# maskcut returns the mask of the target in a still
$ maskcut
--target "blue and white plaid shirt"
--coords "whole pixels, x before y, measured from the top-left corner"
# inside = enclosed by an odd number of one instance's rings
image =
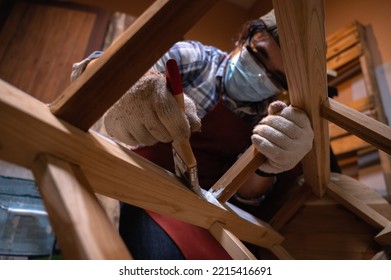
[[[197,113],[201,119],[217,104],[219,97],[218,89],[221,85],[219,84],[223,77],[225,68],[229,58],[229,54],[218,49],[212,46],[208,46],[196,41],[182,41],[173,45],[168,52],[162,56],[151,69],[165,73],[165,64],[167,60],[171,58],[176,60],[180,71],[185,93],[194,101],[197,107]],[[247,122],[251,124],[256,124],[266,114],[268,105],[272,99],[264,102],[253,103],[247,102],[238,102],[231,99],[223,93],[221,97],[225,102],[226,106],[241,117]]]
[[[165,73],[165,68],[166,62],[170,59],[175,59],[178,65],[183,84],[184,91],[196,104],[199,117],[204,117],[214,106],[218,101],[217,87],[219,82],[218,78],[222,76],[223,70],[228,58],[228,54],[212,46],[206,46],[196,41],[184,41],[174,44],[172,48],[160,58],[152,68],[154,70]]]

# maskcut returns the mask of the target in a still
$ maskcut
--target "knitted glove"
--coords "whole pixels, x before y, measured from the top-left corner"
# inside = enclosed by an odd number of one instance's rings
[[[147,146],[152,145],[158,142],[170,142],[176,139],[183,139],[190,138],[191,131],[199,131],[201,127],[201,122],[196,113],[196,107],[193,101],[185,95],[185,110],[181,109],[168,89],[166,85],[166,77],[159,72],[153,71],[149,71],[107,111],[103,118],[103,124],[108,135],[126,144],[134,147],[142,145]]]
[[[258,151],[264,155],[267,159],[258,169],[264,172],[276,174],[292,169],[312,148],[314,134],[307,116],[304,112],[296,108],[287,105],[280,101],[275,101],[269,105],[269,115],[261,120],[259,124],[253,129],[252,141]]]

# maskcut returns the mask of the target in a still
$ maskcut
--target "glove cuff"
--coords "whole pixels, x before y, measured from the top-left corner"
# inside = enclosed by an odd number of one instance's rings
[[[278,174],[271,173],[267,173],[263,171],[262,171],[259,169],[258,168],[255,172],[256,174],[262,177],[273,177],[277,175]]]

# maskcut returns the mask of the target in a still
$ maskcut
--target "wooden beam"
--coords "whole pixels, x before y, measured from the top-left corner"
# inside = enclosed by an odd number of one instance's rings
[[[366,116],[333,99],[328,99],[321,105],[321,113],[323,117],[332,122],[362,139],[367,142],[389,154],[391,154],[391,128],[388,126],[372,118]]]
[[[212,187],[209,191],[222,203],[228,201],[235,193],[257,169],[266,159],[263,155],[258,152],[254,145],[251,145],[239,158],[230,168]]]
[[[303,166],[305,180],[312,188],[315,195],[320,196],[324,194],[329,178],[329,161],[329,142],[327,122],[320,117],[320,105],[327,97],[326,54],[326,49],[324,25],[324,4],[322,0],[310,1],[303,0],[295,1],[273,0],[273,4],[275,11],[284,64],[287,77],[289,91],[292,105],[305,111],[310,118],[315,135],[313,148],[305,157],[302,162]]]
[[[351,188],[355,186],[361,187],[361,183],[353,179],[348,181],[343,178],[345,176],[338,174],[334,173],[329,183],[327,190],[327,194],[335,200],[343,205],[352,212],[368,223],[376,228],[381,229],[387,226],[390,222],[389,220],[378,212],[373,209],[364,202],[342,188],[341,184],[348,184],[353,185],[347,187]]]
[[[185,1],[181,0],[157,0],[108,48],[102,56],[62,93],[50,106],[53,113],[60,118],[86,131],[151,67],[174,43],[182,39],[182,37],[216,1],[212,0]]]
[[[288,200],[278,211],[272,218],[269,222],[272,227],[277,230],[281,230],[291,218],[295,217],[294,216],[307,200],[311,194],[311,189],[307,186],[300,186],[300,189],[295,193],[293,197]]]
[[[391,246],[391,223],[389,223],[377,236],[376,234],[375,241],[378,243],[384,246]]]
[[[219,242],[221,245],[234,260],[255,260],[257,259],[239,239],[229,231],[225,229],[221,223],[217,222],[211,226],[209,230],[212,234]]]
[[[41,154],[37,158],[33,166],[33,172],[41,194],[51,222],[54,228],[63,256],[67,259],[91,259],[95,260],[116,259],[132,259],[124,243],[95,196],[89,184],[78,167],[46,154]]]
[[[94,132],[86,133],[55,117],[46,105],[0,80],[0,146],[0,158],[7,161],[31,168],[38,154],[47,153],[79,166],[96,193],[102,194],[118,200],[209,229],[214,222],[219,221],[224,224],[226,229],[232,231],[239,239],[267,248],[282,241],[283,237],[276,232],[267,224],[253,217],[246,219],[238,216],[223,207],[216,201],[209,202],[199,197],[188,189],[171,173],[150,162],[133,152]]]

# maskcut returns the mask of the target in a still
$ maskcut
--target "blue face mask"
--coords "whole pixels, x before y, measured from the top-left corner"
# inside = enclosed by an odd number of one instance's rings
[[[267,76],[266,70],[256,63],[246,48],[247,47],[242,47],[242,49],[229,59],[224,79],[224,84],[227,95],[238,101],[258,102],[268,98],[276,94],[280,91]]]

